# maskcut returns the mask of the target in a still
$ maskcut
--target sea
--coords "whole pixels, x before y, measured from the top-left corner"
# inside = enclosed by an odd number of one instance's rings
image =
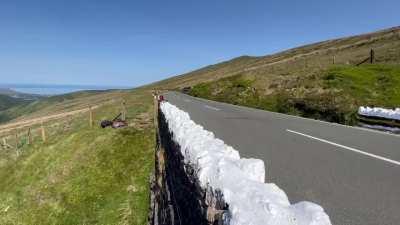
[[[63,94],[86,90],[99,90],[120,89],[128,89],[133,87],[111,86],[105,86],[83,85],[54,85],[26,84],[0,84],[0,88],[8,88],[21,93],[31,94],[35,94],[47,96],[50,96]]]

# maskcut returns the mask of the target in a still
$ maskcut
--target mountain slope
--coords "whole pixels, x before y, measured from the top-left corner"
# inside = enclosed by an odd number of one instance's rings
[[[221,63],[205,67],[191,72],[158,82],[152,85],[167,88],[181,88],[187,86],[191,86],[198,83],[217,80],[221,78],[241,74],[257,76],[268,76],[305,75],[323,70],[332,64],[334,55],[336,64],[355,64],[368,57],[370,49],[374,49],[377,57],[376,63],[400,63],[400,27],[392,28],[366,34],[320,42],[291,49],[278,53],[270,55],[258,57],[243,56]]]
[[[155,88],[166,89],[181,89],[185,87],[192,87],[189,93],[195,96],[274,111],[292,114],[346,124],[353,124],[357,122],[355,113],[359,105],[375,105],[389,107],[400,106],[399,92],[400,88],[399,78],[400,74],[400,27],[394,27],[386,30],[350,37],[326,41],[295,48],[271,55],[260,57],[241,57],[219,64],[207,67],[153,84]],[[368,66],[368,62],[359,66],[355,66],[370,56],[371,48],[375,53],[374,64]]]

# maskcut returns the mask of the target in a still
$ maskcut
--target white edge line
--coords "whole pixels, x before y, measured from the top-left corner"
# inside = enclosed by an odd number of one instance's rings
[[[220,111],[220,109],[218,108],[207,105],[204,105],[205,108],[211,109],[216,111]]]
[[[380,156],[370,153],[366,152],[350,147],[339,144],[323,139],[315,137],[302,133],[288,129],[286,129],[286,131],[303,136],[316,140],[329,144],[346,149],[361,154],[371,157],[388,162],[396,165],[400,165],[400,162]]]

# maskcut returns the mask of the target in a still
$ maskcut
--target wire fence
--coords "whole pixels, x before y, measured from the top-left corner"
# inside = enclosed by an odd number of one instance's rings
[[[16,157],[20,156],[23,148],[27,146],[31,146],[38,143],[45,143],[50,141],[54,137],[71,131],[78,128],[73,126],[76,124],[74,120],[79,118],[80,125],[86,126],[89,128],[93,128],[96,122],[94,116],[96,109],[100,107],[100,105],[96,105],[94,106],[89,106],[82,109],[67,112],[60,114],[55,114],[29,120],[20,122],[3,125],[3,129],[0,128],[0,151],[14,152]],[[120,110],[121,115],[126,119],[126,107],[125,100],[122,100]]]

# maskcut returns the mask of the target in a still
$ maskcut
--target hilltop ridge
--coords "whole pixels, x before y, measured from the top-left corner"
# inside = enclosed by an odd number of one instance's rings
[[[155,83],[151,87],[164,89],[179,90],[185,89],[191,95],[224,102],[319,119],[346,124],[353,124],[357,122],[355,116],[358,107],[362,105],[377,105],[385,107],[392,107],[400,105],[400,97],[397,91],[400,87],[400,26],[374,32],[330,40],[323,41],[290,49],[274,54],[259,57],[243,56],[224,62],[209,66]],[[366,63],[356,67],[361,62],[367,60],[372,49],[374,53],[373,65]]]
[[[395,50],[400,49],[400,26],[396,26],[388,29],[347,37],[322,41],[293,48],[276,53],[263,56],[249,56],[245,55],[220,63],[211,65],[183,74],[179,75],[157,82],[152,85],[170,88],[181,88],[202,82],[211,81],[226,77],[244,73],[248,74],[275,73],[280,72],[282,73],[289,72],[296,67],[304,67],[306,59],[308,62],[306,71],[311,72],[316,69],[321,69],[332,64],[332,57],[335,56],[337,64],[355,64],[366,57],[372,47],[378,55],[384,55],[386,56],[377,58],[377,63],[400,63],[400,52]],[[288,68],[285,68],[288,64],[294,64]],[[302,63],[302,65],[297,64]]]

